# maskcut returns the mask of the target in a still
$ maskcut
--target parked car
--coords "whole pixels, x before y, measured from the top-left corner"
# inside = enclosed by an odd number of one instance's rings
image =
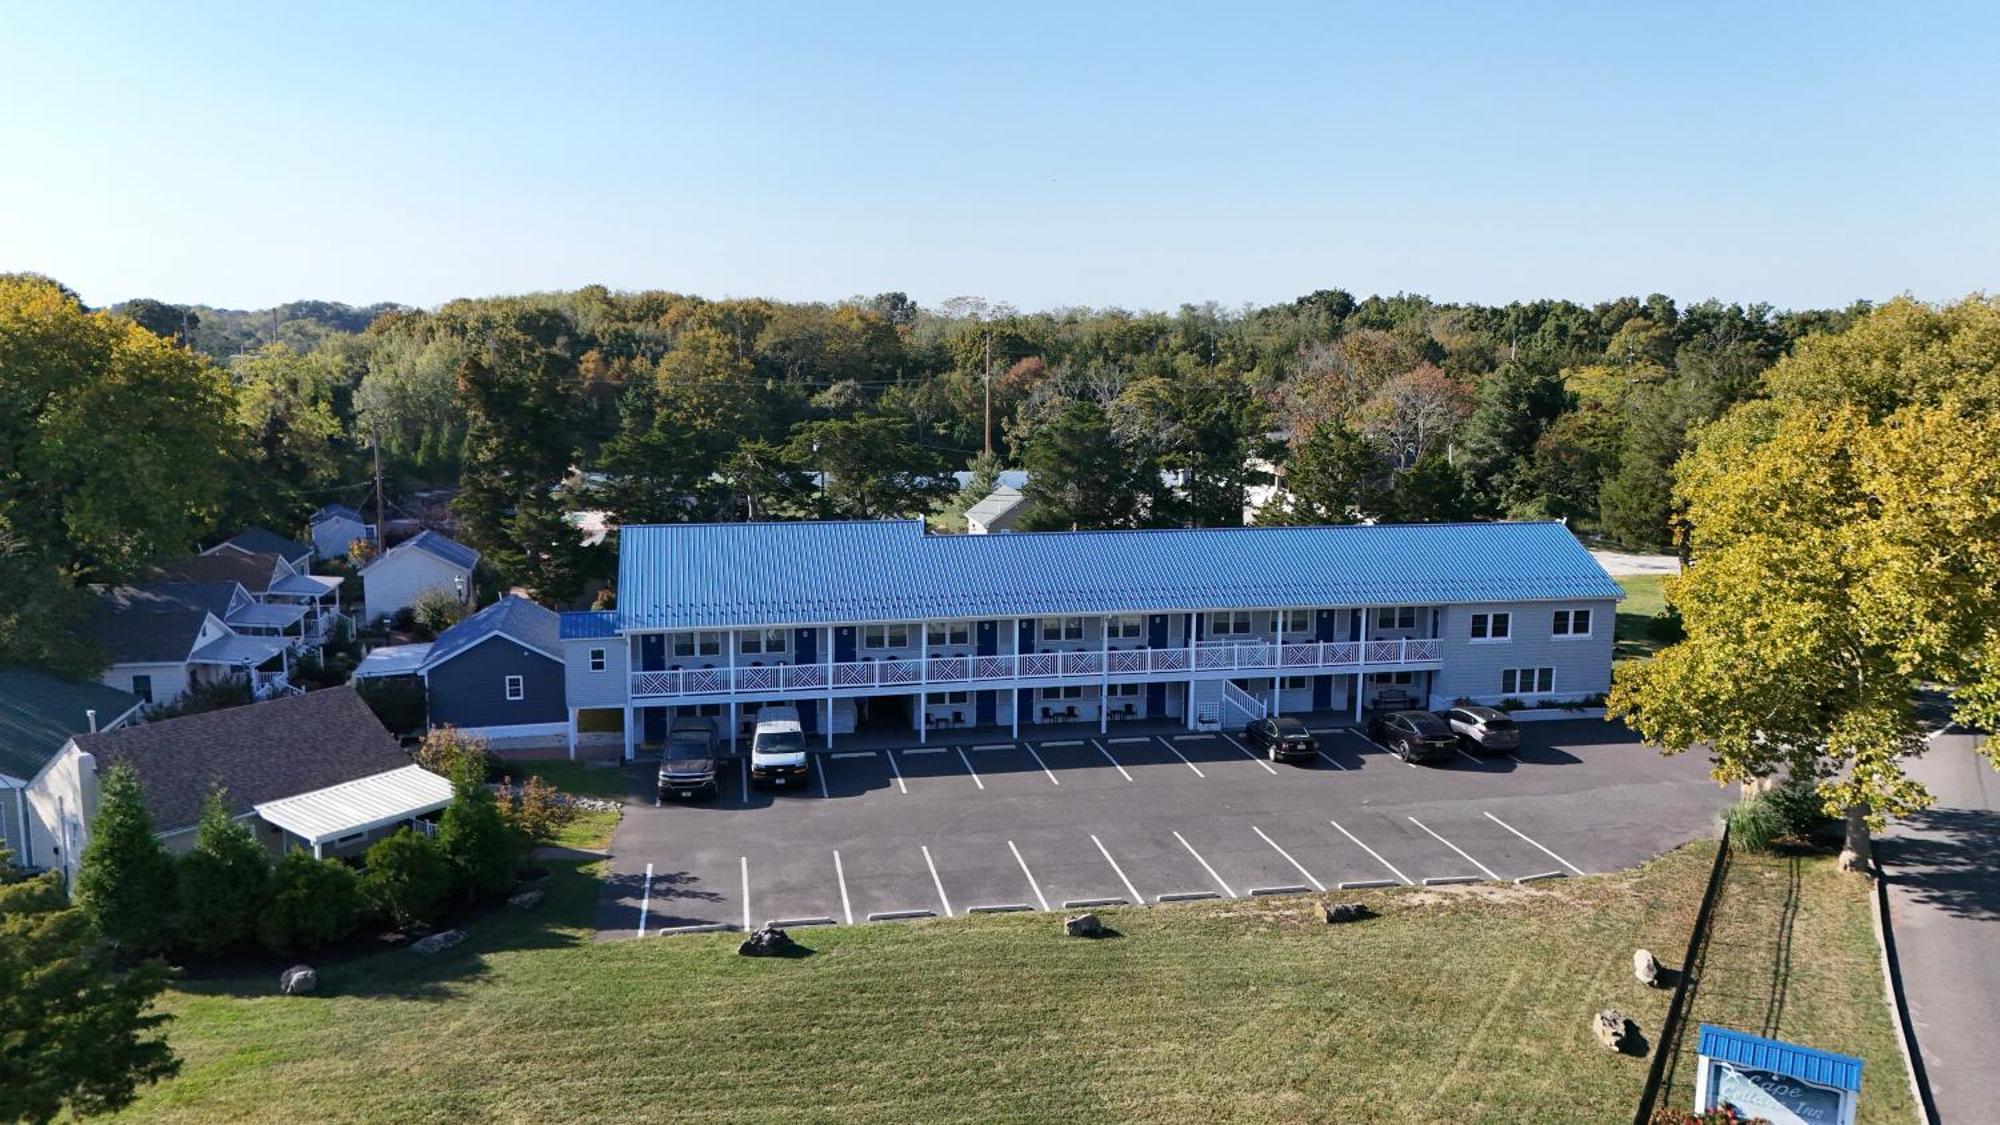
[[[1458,749],[1458,737],[1444,721],[1431,712],[1418,710],[1404,710],[1377,714],[1370,719],[1369,732],[1372,740],[1408,762],[1425,762],[1450,758]]]
[[[675,719],[669,731],[657,778],[658,795],[661,800],[699,797],[716,797],[719,793],[716,731],[713,720],[705,717],[685,716]]]
[[[752,783],[780,787],[804,782],[809,770],[804,737],[797,710],[789,706],[766,706],[759,711],[751,746],[750,775]]]
[[[1445,721],[1467,747],[1480,752],[1502,754],[1519,748],[1522,734],[1515,722],[1503,712],[1493,708],[1481,706],[1457,706],[1445,712]]]
[[[1258,719],[1248,724],[1245,730],[1245,742],[1251,749],[1263,751],[1272,761],[1284,762],[1310,759],[1318,753],[1316,743],[1302,722],[1294,717],[1282,716]]]

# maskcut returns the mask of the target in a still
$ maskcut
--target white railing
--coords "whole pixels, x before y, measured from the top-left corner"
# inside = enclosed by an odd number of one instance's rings
[[[770,665],[632,672],[630,679],[631,694],[636,697],[823,691],[831,684],[833,690],[944,685],[955,687],[986,684],[1005,686],[1020,681],[1114,678],[1195,672],[1293,674],[1355,671],[1367,667],[1432,663],[1440,659],[1441,641],[1421,638],[1357,642],[1306,642],[1277,645],[1269,642],[1215,643],[1186,647],[922,658],[842,662],[831,664]]]
[[[1263,701],[1240,688],[1232,682],[1225,679],[1222,683],[1222,696],[1225,701],[1239,711],[1246,720],[1260,719],[1265,716],[1267,708]]]

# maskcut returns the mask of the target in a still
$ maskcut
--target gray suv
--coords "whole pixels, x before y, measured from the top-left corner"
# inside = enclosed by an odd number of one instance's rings
[[[713,720],[705,717],[686,716],[675,719],[669,731],[657,778],[659,798],[664,801],[671,798],[714,797],[719,794],[717,764],[717,739]]]

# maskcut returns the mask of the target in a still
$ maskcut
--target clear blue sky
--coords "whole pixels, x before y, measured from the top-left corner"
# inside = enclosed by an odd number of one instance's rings
[[[249,308],[301,297],[416,302],[585,284],[823,300],[900,288],[926,304],[965,293],[1027,307],[1281,301],[1323,286],[1494,302],[1545,295],[1594,300],[1630,292],[1824,306],[1907,291],[1935,300],[2000,286],[2000,5],[1528,4],[1110,6],[1076,3],[858,5],[8,4],[0,33],[0,270],[40,270],[100,304],[135,296]]]

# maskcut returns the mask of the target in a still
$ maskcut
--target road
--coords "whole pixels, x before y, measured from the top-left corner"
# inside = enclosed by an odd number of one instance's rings
[[[1973,735],[1953,733],[1939,736],[1928,754],[1910,765],[1909,772],[1937,796],[1935,808],[1893,826],[1877,843],[1877,854],[1887,877],[1890,918],[1915,1036],[1941,1122],[1991,1121],[1994,1058],[2000,1035],[2000,887],[2000,775],[1979,755]]]

